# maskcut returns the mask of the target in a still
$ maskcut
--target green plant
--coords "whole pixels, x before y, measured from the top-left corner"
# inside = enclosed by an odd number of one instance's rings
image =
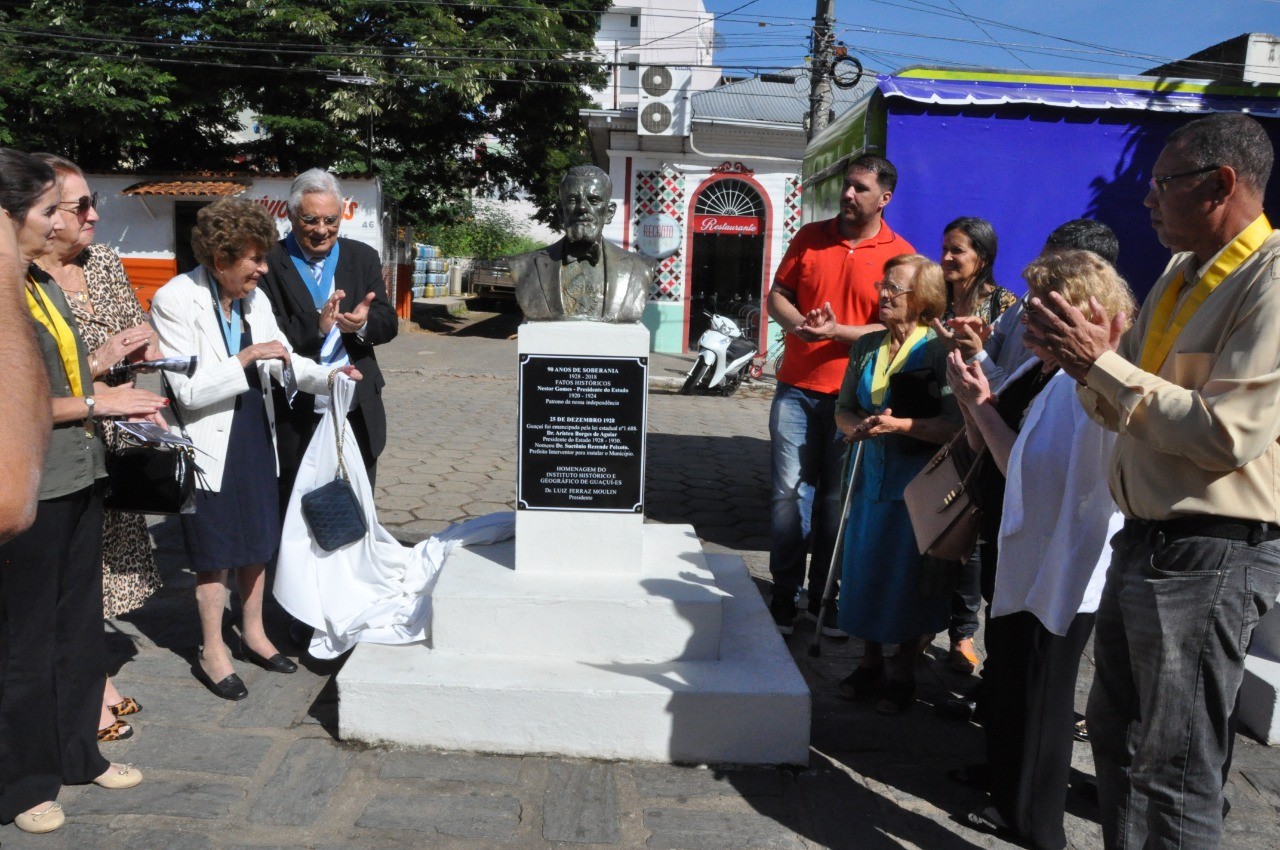
[[[484,205],[461,211],[459,217],[450,222],[418,228],[415,233],[415,240],[437,246],[444,256],[467,257],[488,260],[525,252],[541,247],[541,243],[527,235],[527,226],[501,207],[493,205]]]

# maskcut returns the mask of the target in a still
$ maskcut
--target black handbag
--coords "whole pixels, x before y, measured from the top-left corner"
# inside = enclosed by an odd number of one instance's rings
[[[364,513],[348,480],[343,455],[343,443],[347,424],[345,416],[341,416],[341,427],[335,422],[335,438],[337,447],[338,469],[335,479],[301,496],[301,511],[313,538],[318,546],[326,552],[331,552],[364,537],[368,530]],[[336,421],[341,415],[331,406]],[[329,388],[332,394],[332,378]]]
[[[195,513],[197,481],[203,474],[196,462],[193,447],[163,443],[139,442],[120,432],[120,445],[107,454],[108,491],[104,499],[104,509],[121,512],[170,515]],[[170,407],[185,438],[186,432],[175,402]],[[166,395],[172,399],[167,381],[163,381]]]
[[[195,495],[198,470],[192,449],[168,446],[138,445],[126,445],[107,455],[106,461],[109,483],[109,490],[104,501],[104,509],[123,512],[152,514],[189,514],[195,512]]]

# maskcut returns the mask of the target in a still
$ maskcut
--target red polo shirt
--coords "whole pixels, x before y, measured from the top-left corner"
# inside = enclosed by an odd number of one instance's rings
[[[873,286],[881,277],[885,262],[895,256],[914,252],[914,248],[884,222],[876,235],[855,245],[840,235],[835,218],[805,225],[794,237],[777,270],[774,282],[795,293],[795,304],[802,314],[830,302],[838,324],[861,325],[874,322],[878,315],[878,296]],[[807,342],[792,334],[785,336],[785,352],[777,377],[780,382],[822,393],[838,394],[847,365],[850,345],[836,340]]]

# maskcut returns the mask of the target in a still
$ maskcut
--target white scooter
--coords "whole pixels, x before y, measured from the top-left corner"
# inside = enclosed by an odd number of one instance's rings
[[[753,361],[758,351],[757,345],[744,337],[738,325],[730,317],[718,314],[705,313],[710,319],[710,326],[698,340],[699,356],[692,366],[679,393],[685,395],[698,391],[718,390],[725,396],[732,394],[748,374],[753,372]]]

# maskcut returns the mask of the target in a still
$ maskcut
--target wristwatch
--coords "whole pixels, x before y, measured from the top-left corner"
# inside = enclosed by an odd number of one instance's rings
[[[91,438],[94,434],[93,417],[94,415],[96,402],[93,396],[83,396],[86,407],[86,416],[84,422],[84,427],[86,436]]]

